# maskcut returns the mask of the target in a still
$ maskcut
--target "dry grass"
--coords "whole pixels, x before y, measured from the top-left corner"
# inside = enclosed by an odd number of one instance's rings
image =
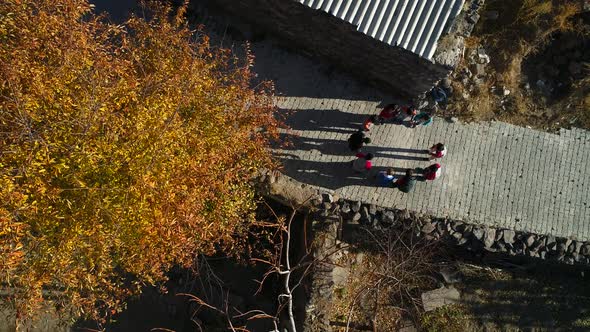
[[[468,120],[488,120],[494,118],[518,124],[534,125],[538,114],[535,109],[534,101],[522,91],[522,64],[524,59],[545,47],[555,33],[573,31],[577,29],[571,18],[582,11],[578,1],[526,0],[493,0],[486,2],[486,10],[496,10],[502,13],[498,20],[488,20],[482,19],[473,36],[466,40],[466,54],[480,46],[484,46],[492,61],[487,67],[488,74],[483,84],[469,93],[470,97],[465,100],[461,97],[464,89],[459,81],[454,86],[456,92],[454,96],[455,110],[464,118]],[[493,85],[497,88],[506,87],[511,91],[509,107],[505,112],[499,105],[499,97],[490,91]],[[577,96],[583,100],[590,99],[587,95]]]
[[[377,331],[395,331],[398,327],[401,317],[417,317],[421,310],[420,295],[422,291],[433,287],[434,256],[438,252],[436,243],[428,242],[415,236],[412,232],[392,228],[384,231],[370,230],[364,230],[364,243],[367,247],[363,249],[364,257],[360,262],[350,258],[347,263],[351,270],[346,287],[335,290],[335,299],[331,314],[332,320],[335,326],[333,331],[347,331],[347,325],[349,331],[366,330]],[[357,238],[363,237],[362,232]]]

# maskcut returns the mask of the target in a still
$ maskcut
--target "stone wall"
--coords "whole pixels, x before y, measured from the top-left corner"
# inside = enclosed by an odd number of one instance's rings
[[[356,31],[354,26],[322,11],[309,8],[293,0],[214,0],[214,3],[221,6],[235,15],[245,19],[271,33],[276,35],[288,47],[323,58],[362,79],[367,80],[382,90],[401,97],[412,98],[430,89],[434,83],[448,75],[451,71],[451,67],[435,64],[404,49],[388,45]]]
[[[590,265],[590,241],[579,241],[575,239],[556,237],[549,234],[535,234],[507,229],[490,227],[454,220],[435,218],[400,209],[387,209],[375,205],[343,199],[330,193],[320,191],[311,186],[302,184],[280,173],[265,174],[260,178],[262,182],[259,188],[261,193],[284,202],[290,201],[290,197],[299,197],[297,205],[314,213],[325,219],[341,218],[344,223],[362,225],[366,227],[381,228],[403,225],[407,227],[411,227],[428,239],[441,240],[451,244],[460,246],[475,252],[495,252],[513,256],[525,256],[534,259],[540,259],[573,265]]]
[[[361,224],[367,227],[380,228],[385,228],[404,223],[412,227],[428,239],[439,240],[461,246],[476,252],[486,251],[503,253],[514,256],[525,256],[570,264],[577,264],[590,265],[590,242],[541,234],[534,234],[506,229],[471,224],[456,220],[440,219],[417,214],[406,210],[386,209],[371,205],[339,199],[335,201],[328,196],[320,203],[316,201],[318,208],[338,212],[346,223]]]

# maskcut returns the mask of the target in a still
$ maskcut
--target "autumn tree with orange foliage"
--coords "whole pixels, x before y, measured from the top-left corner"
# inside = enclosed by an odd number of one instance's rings
[[[278,125],[273,114],[272,85],[251,88],[251,58],[243,65],[227,51],[212,48],[203,32],[189,30],[183,18],[183,8],[177,11],[158,4],[150,20],[133,17],[121,26],[107,23],[93,13],[91,4],[84,0],[2,0],[0,6],[0,261],[1,285],[15,290],[13,302],[23,317],[32,314],[45,301],[44,292],[54,291],[53,304],[79,308],[79,313],[96,318],[99,312],[118,310],[127,296],[138,293],[143,285],[161,282],[172,265],[190,266],[196,255],[220,252],[236,255],[244,250],[246,234],[254,223],[255,195],[248,181],[257,170],[275,166],[267,147],[276,138]]]

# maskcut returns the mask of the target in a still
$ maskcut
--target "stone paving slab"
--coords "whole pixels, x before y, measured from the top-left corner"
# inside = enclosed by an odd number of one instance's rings
[[[274,149],[276,153],[284,162],[284,172],[298,181],[334,191],[344,197],[386,207],[404,208],[442,217],[516,230],[588,240],[590,236],[590,170],[587,166],[590,154],[590,132],[581,130],[563,130],[557,135],[497,122],[473,124],[450,123],[437,118],[431,126],[412,128],[391,124],[376,126],[371,130],[372,143],[363,150],[375,154],[373,173],[366,177],[353,172],[349,163],[354,158],[347,146],[347,139],[368,115],[378,113],[380,102],[322,98],[294,97],[278,97],[277,106],[282,109],[292,109],[285,121],[293,129],[284,132],[284,138],[292,142],[293,146]],[[396,189],[378,187],[372,176],[378,171],[393,167],[399,175],[407,168],[425,167],[431,164],[424,150],[440,141],[448,145],[448,154],[440,160],[443,170],[441,178],[431,182],[419,182],[412,193],[404,194]]]

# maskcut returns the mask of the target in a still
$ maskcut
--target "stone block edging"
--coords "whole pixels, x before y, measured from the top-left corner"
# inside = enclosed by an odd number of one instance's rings
[[[362,225],[367,227],[384,228],[400,224],[409,227],[414,227],[416,232],[420,232],[426,239],[440,240],[463,247],[475,252],[487,251],[501,253],[512,256],[524,256],[572,265],[590,265],[590,241],[581,241],[570,238],[557,237],[549,234],[537,234],[509,229],[492,227],[470,223],[464,221],[433,217],[402,209],[383,208],[375,205],[341,198],[337,195],[297,181],[279,172],[274,171],[264,173],[258,177],[258,192],[263,195],[274,199],[288,205],[297,206],[304,210],[314,211],[321,217],[326,219],[336,217],[341,218],[345,223]]]

